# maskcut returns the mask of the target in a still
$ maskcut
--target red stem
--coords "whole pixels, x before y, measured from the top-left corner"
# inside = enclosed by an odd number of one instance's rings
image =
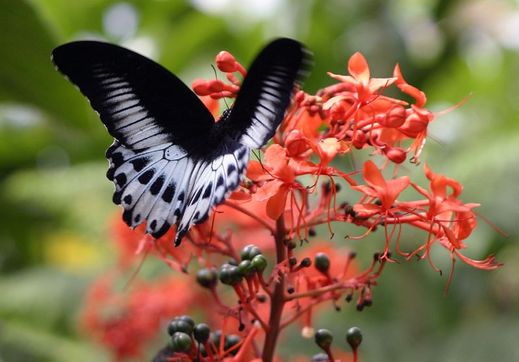
[[[281,329],[281,318],[285,302],[284,294],[285,284],[285,275],[280,275],[279,280],[276,284],[271,297],[271,305],[269,321],[269,333],[266,334],[263,350],[262,359],[263,362],[272,362],[279,333]],[[276,256],[278,265],[286,259],[286,247],[284,243],[285,240],[286,230],[284,222],[284,217],[282,214],[276,222],[275,244],[276,242]]]

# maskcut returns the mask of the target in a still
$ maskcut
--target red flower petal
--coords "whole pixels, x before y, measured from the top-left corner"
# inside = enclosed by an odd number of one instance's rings
[[[288,188],[283,185],[283,187],[280,187],[278,192],[268,200],[267,205],[267,214],[271,219],[276,220],[280,217],[283,212],[284,212],[285,208],[286,199],[288,194]]]
[[[370,72],[368,64],[365,58],[360,52],[357,52],[351,56],[348,62],[348,70],[351,75],[357,80],[363,82],[368,83],[370,76]]]

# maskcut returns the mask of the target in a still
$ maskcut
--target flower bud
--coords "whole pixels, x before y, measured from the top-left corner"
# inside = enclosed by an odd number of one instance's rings
[[[218,274],[215,268],[203,268],[198,271],[196,275],[196,279],[199,284],[203,287],[209,289],[213,288],[217,285],[218,279]]]
[[[319,329],[315,334],[314,339],[315,337],[315,342],[318,346],[324,350],[328,350],[330,347],[333,341],[333,336],[331,332],[329,330],[325,329]]]
[[[309,141],[300,130],[293,130],[286,136],[284,144],[287,151],[287,155],[290,157],[301,155],[310,149]]]
[[[398,128],[403,134],[409,137],[414,138],[424,131],[425,131],[429,123],[427,118],[415,113],[411,113],[406,119],[403,125]]]
[[[397,128],[401,126],[405,122],[406,110],[402,107],[395,107],[385,114],[381,115],[379,120],[377,116],[377,120],[382,126],[390,128]]]
[[[405,161],[407,154],[405,150],[399,147],[389,147],[384,153],[389,160],[397,164],[399,164]]]
[[[362,149],[365,145],[367,140],[366,136],[364,132],[360,130],[356,130],[353,134],[352,139],[352,143],[354,147],[358,149]]]
[[[212,93],[209,89],[207,81],[202,79],[197,79],[192,82],[192,88],[195,93],[200,96],[206,96],[211,94]]]
[[[314,265],[317,270],[323,273],[326,273],[329,269],[330,265],[330,261],[328,257],[325,253],[320,252],[315,255],[314,260]]]
[[[181,332],[178,332],[174,333],[171,339],[171,345],[172,349],[176,352],[181,352],[186,353],[190,351],[192,346],[192,342],[191,338],[188,334]]]
[[[346,338],[346,339],[348,343],[354,350],[358,348],[360,345],[362,341],[362,335],[361,330],[357,327],[352,327],[347,331]]]
[[[237,71],[237,62],[233,55],[226,51],[222,51],[217,54],[216,59],[216,64],[219,70],[226,73],[231,73]]]
[[[221,81],[217,79],[216,79],[208,82],[208,88],[211,92],[212,93],[217,93],[223,91],[225,88],[225,84]]]

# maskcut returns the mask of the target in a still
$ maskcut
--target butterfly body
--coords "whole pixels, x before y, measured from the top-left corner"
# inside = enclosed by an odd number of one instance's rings
[[[251,148],[260,148],[271,138],[282,119],[296,82],[301,77],[307,57],[303,45],[289,39],[277,39],[263,49],[251,66],[232,108],[225,111],[217,122],[194,93],[175,76],[160,65],[136,53],[115,45],[93,41],[71,42],[53,50],[53,62],[88,99],[115,140],[105,154],[110,164],[106,177],[115,183],[113,201],[124,208],[123,219],[131,228],[146,222],[146,232],[157,238],[165,234],[175,224],[177,228],[175,242],[177,246],[191,226],[205,220],[214,206],[223,202],[230,192],[237,188],[245,172]]]

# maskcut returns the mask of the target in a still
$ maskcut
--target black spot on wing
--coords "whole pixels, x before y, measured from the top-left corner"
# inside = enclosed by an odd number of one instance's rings
[[[169,229],[171,226],[168,222],[164,222],[164,224],[156,231],[151,234],[154,238],[159,238],[163,236]]]
[[[124,210],[122,217],[124,222],[128,225],[131,226],[132,224],[132,210]]]
[[[131,195],[127,195],[123,198],[123,202],[128,205],[130,205],[132,202],[132,197]]]
[[[153,178],[155,171],[152,169],[145,171],[143,174],[138,177],[138,181],[142,184],[146,184],[150,182],[150,180]]]
[[[204,199],[209,197],[211,194],[212,190],[212,186],[213,186],[212,182],[210,182],[205,189],[203,196],[202,196]]]
[[[113,152],[109,158],[110,158],[112,162],[116,167],[121,165],[124,161],[124,159],[122,153],[118,152]]]
[[[116,190],[113,195],[112,200],[114,204],[119,205],[121,203],[121,199],[122,193],[121,191],[117,192]]]
[[[223,186],[224,181],[223,177],[224,176],[220,175],[219,174],[216,186],[217,188],[221,186],[222,184]]]
[[[165,180],[165,176],[163,175],[161,175],[154,181],[150,188],[150,193],[153,195],[157,195],[160,191],[163,185]]]
[[[117,186],[122,187],[126,184],[127,180],[126,174],[125,173],[121,173],[116,176],[115,177],[115,181],[117,185]]]
[[[227,174],[229,175],[236,170],[236,168],[234,164],[232,163],[228,165],[227,170]]]
[[[172,184],[169,184],[165,190],[162,195],[162,200],[167,203],[171,203],[173,199],[175,192],[175,184],[171,183]]]
[[[195,204],[199,199],[202,193],[203,189],[201,186],[197,191],[193,198],[191,199],[190,204]]]
[[[111,181],[115,180],[114,179],[115,171],[116,171],[116,167],[111,167],[107,170],[106,175],[106,177]]]
[[[116,141],[106,150],[105,155],[106,158],[111,158],[111,157],[113,153],[120,145],[120,143]]]
[[[146,165],[148,161],[148,159],[144,157],[140,157],[142,158],[137,158],[131,161],[131,163],[135,171],[140,172]]]
[[[239,149],[238,153],[237,158],[240,159],[244,158],[245,155],[248,151],[248,149],[244,147],[240,148],[242,149]]]

